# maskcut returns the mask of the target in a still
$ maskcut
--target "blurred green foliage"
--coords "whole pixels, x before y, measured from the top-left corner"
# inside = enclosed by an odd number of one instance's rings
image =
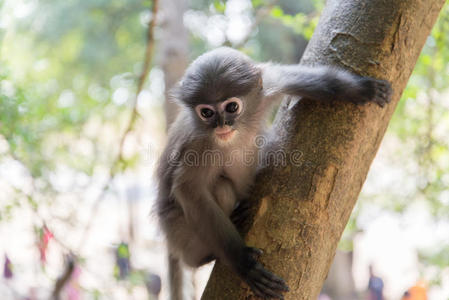
[[[306,39],[309,40],[313,33],[318,22],[319,17],[319,13],[323,6],[323,1],[314,1],[315,6],[313,10],[307,14],[303,12],[299,12],[294,15],[286,14],[283,9],[279,6],[275,6],[271,11],[271,15],[272,17],[281,21],[283,25],[292,29],[296,34],[301,35]]]
[[[12,21],[2,41],[1,80],[0,132],[7,140],[15,157],[25,164],[35,178],[47,175],[59,164],[66,164],[73,168],[91,175],[94,166],[99,162],[108,163],[109,155],[84,155],[74,151],[72,145],[73,139],[83,139],[94,148],[94,153],[100,152],[101,144],[95,134],[84,133],[87,122],[97,118],[119,129],[126,102],[115,103],[112,98],[114,92],[123,87],[133,93],[135,79],[140,70],[144,47],[145,28],[149,17],[149,2],[135,1],[43,1],[22,1],[22,4],[6,3],[4,14],[13,13],[15,9],[24,9],[30,5],[31,12],[25,17]],[[59,140],[57,144],[53,143],[55,139]]]

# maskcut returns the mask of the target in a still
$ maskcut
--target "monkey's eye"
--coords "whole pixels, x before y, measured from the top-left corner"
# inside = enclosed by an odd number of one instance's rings
[[[214,115],[214,111],[212,109],[206,108],[202,108],[200,111],[201,116],[207,119],[212,117]]]
[[[219,104],[219,110],[228,113],[237,115],[241,113],[244,107],[243,102],[242,100],[236,97],[232,97]]]
[[[231,102],[227,104],[225,108],[226,112],[230,113],[234,113],[238,111],[239,107],[239,104],[236,102]]]

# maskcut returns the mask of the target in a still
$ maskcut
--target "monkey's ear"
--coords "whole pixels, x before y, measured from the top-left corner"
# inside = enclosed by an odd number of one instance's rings
[[[182,81],[180,81],[174,85],[170,90],[168,93],[167,98],[168,96],[167,101],[174,103],[180,106],[185,106],[185,102],[184,104],[182,100],[181,89],[182,85]]]

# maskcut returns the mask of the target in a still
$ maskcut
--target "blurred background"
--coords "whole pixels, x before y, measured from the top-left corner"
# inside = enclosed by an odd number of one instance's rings
[[[167,93],[179,78],[189,62],[203,52],[222,45],[238,48],[258,61],[298,62],[317,23],[325,0],[215,0],[162,0],[157,4],[148,0],[0,0],[0,261],[1,265],[0,299],[47,299],[53,295],[62,299],[167,299],[164,243],[151,210],[155,198],[154,167],[165,140],[166,128],[176,114],[176,107],[167,103]],[[426,44],[390,125],[344,234],[320,299],[382,299],[427,299],[449,299],[449,4],[445,5]],[[211,268],[210,264],[193,273],[191,289],[199,298]]]

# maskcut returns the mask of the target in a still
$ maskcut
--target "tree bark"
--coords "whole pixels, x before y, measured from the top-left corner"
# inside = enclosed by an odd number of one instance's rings
[[[390,80],[394,90],[392,102],[383,109],[371,103],[361,107],[350,103],[322,103],[304,98],[298,102],[287,98],[278,111],[267,146],[271,149],[283,151],[288,159],[285,164],[266,168],[258,175],[252,198],[254,202],[254,221],[245,238],[249,245],[263,249],[262,261],[265,266],[286,280],[291,290],[285,294],[285,299],[317,299],[335,253],[336,248],[389,122],[428,35],[445,1],[441,0],[329,0],[323,12],[319,23],[302,59],[303,64],[328,64],[337,65],[359,74]],[[252,294],[244,283],[231,271],[217,263],[201,299],[253,299]]]
[[[175,119],[178,111],[177,105],[170,101],[170,90],[181,78],[188,64],[188,34],[186,29],[183,24],[183,15],[187,8],[187,2],[184,0],[163,0],[161,3],[161,17],[162,21],[160,26],[165,39],[161,39],[161,56],[160,63],[164,72],[165,92],[165,97],[164,108],[166,120],[166,125],[167,129]]]

